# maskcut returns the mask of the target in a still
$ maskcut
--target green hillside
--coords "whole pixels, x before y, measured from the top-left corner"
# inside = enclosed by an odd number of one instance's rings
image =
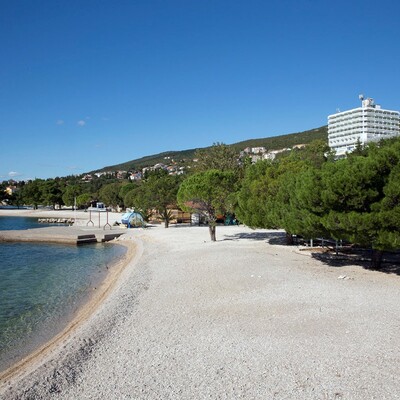
[[[291,147],[298,144],[307,144],[314,140],[319,139],[327,141],[327,126],[322,127],[297,133],[294,133],[271,137],[246,140],[236,143],[230,145],[238,152],[247,147],[265,147],[268,151]],[[160,163],[168,164],[167,156],[181,164],[183,164],[192,160],[197,149],[187,149],[189,150],[177,151],[168,151],[153,155],[146,156],[141,158],[129,161],[119,164],[105,167],[96,171],[121,170],[127,171],[132,170],[138,170],[142,168]]]
[[[286,148],[290,148],[298,144],[307,144],[315,140],[320,139],[326,141],[328,137],[327,126],[322,127],[318,128],[301,132],[265,138],[255,139],[251,139],[236,143],[231,145],[238,151],[240,151],[247,147],[265,147],[268,151],[281,149]]]
[[[197,149],[187,149],[189,150],[177,151],[169,151],[160,153],[153,155],[145,156],[141,158],[129,161],[119,164],[105,167],[100,170],[95,170],[97,171],[122,170],[126,171],[144,168],[145,167],[154,165],[160,163],[168,164],[168,160],[164,158],[169,157],[175,161],[188,160],[192,160],[195,153]]]

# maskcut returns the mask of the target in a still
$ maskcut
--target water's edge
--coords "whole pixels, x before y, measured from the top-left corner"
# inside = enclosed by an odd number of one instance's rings
[[[17,372],[27,364],[32,362],[45,353],[47,349],[57,345],[58,341],[79,324],[83,322],[98,306],[110,289],[110,285],[122,271],[134,255],[134,246],[130,243],[119,242],[118,244],[114,243],[105,243],[101,246],[119,246],[125,248],[123,252],[114,259],[111,263],[107,264],[107,268],[100,273],[91,275],[89,288],[78,300],[74,306],[67,314],[62,316],[47,334],[35,339],[34,343],[30,343],[26,346],[14,349],[6,352],[0,366],[0,382]]]

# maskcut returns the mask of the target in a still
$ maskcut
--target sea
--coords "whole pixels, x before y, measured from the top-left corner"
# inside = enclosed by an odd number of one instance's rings
[[[4,370],[50,339],[62,330],[81,306],[88,300],[95,287],[104,279],[110,267],[125,255],[126,248],[120,245],[108,243],[89,244],[80,246],[34,243],[0,243],[0,371]],[[0,216],[0,230],[18,230],[44,227],[48,225],[38,223],[37,218],[11,217]]]

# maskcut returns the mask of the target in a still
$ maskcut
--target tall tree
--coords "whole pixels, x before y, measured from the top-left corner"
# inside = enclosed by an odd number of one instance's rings
[[[54,179],[49,179],[45,181],[42,187],[42,191],[43,199],[46,205],[51,205],[55,210],[55,206],[63,204],[63,202],[62,198],[63,192],[61,187],[60,182]]]
[[[322,182],[319,168],[307,167],[299,171],[294,171],[286,173],[281,180],[276,200],[276,202],[281,210],[280,217],[280,225],[288,232],[303,236],[305,238],[310,239],[318,237],[327,237],[328,233],[323,224],[321,218],[326,211],[321,200]]]
[[[323,181],[322,200],[328,212],[322,217],[323,224],[333,237],[345,239],[361,245],[370,247],[373,252],[371,265],[375,268],[380,268],[383,251],[395,248],[399,243],[400,234],[396,221],[399,221],[399,208],[398,187],[400,156],[400,140],[377,146],[371,146],[367,151],[366,156],[353,156],[335,163],[327,164],[323,170]]]
[[[152,211],[152,210],[156,211],[164,222],[166,228],[168,229],[172,214],[172,208],[176,207],[176,198],[179,186],[181,180],[179,176],[172,176],[162,169],[148,174],[146,179],[138,186],[126,194],[124,198],[124,202],[126,206],[133,207],[141,212],[144,217],[149,217]]]
[[[136,189],[138,187],[138,183],[136,182],[128,182],[130,183],[123,184],[120,188],[119,197],[120,195],[121,199],[124,199],[125,195],[132,190]]]
[[[230,171],[222,171],[215,169],[197,173],[190,176],[182,182],[177,195],[178,203],[181,208],[190,212],[195,212],[205,216],[208,222],[211,241],[216,241],[216,226],[217,216],[233,209],[233,195],[237,181],[234,173]]]
[[[34,180],[29,182],[25,184],[22,190],[22,195],[23,201],[25,204],[33,206],[34,209],[37,209],[39,204],[43,202],[42,188],[44,183],[44,181],[40,179],[36,179]]]
[[[87,193],[83,193],[76,197],[76,203],[78,207],[85,207],[85,208],[89,207],[92,198],[91,194]]]
[[[120,183],[110,183],[101,187],[100,191],[99,192],[99,196],[100,200],[106,204],[107,206],[116,207],[123,205],[123,200],[120,195],[121,185]]]
[[[236,209],[236,214],[239,220],[252,227],[271,228],[282,228],[286,229],[288,245],[292,242],[292,234],[301,234],[310,238],[320,234],[324,230],[319,218],[315,213],[321,213],[318,186],[318,170],[330,157],[326,143],[319,141],[314,141],[303,149],[296,150],[274,161],[263,160],[249,166],[246,170],[242,185],[237,195],[238,203]]]
[[[275,195],[276,191],[274,180],[276,166],[270,161],[264,160],[249,166],[246,169],[244,178],[241,183],[241,187],[237,194],[237,204],[235,209],[235,213],[238,219],[245,224],[253,228],[278,228],[276,220],[270,211],[269,207],[271,203],[271,199]]]
[[[71,206],[71,207],[75,205],[76,199],[81,193],[81,189],[79,185],[75,184],[71,184],[73,185],[68,185],[65,189],[64,194],[63,192],[62,199],[63,201],[66,206]]]
[[[179,176],[171,176],[165,173],[164,173],[159,176],[150,176],[149,180],[146,183],[146,187],[148,191],[148,195],[149,201],[153,208],[156,209],[164,223],[166,228],[168,228],[172,215],[172,211],[171,209],[176,207],[179,185],[181,180]]]
[[[241,183],[241,188],[237,195],[238,203],[235,212],[239,220],[254,228],[267,228],[271,229],[280,228],[286,228],[288,243],[291,243],[293,231],[287,214],[294,211],[290,208],[290,202],[293,195],[293,187],[295,184],[295,175],[307,168],[309,164],[297,157],[290,156],[274,161],[267,160],[259,161],[246,169],[245,177]]]
[[[146,222],[149,220],[152,214],[150,203],[148,198],[146,188],[142,182],[135,188],[126,193],[123,200],[125,208],[133,208],[135,211],[140,212]]]
[[[194,166],[194,172],[203,172],[212,169],[223,171],[232,171],[237,172],[239,168],[238,154],[236,152],[232,147],[227,145],[223,143],[214,143],[212,147],[197,150],[194,157],[197,161]]]
[[[385,196],[380,203],[375,206],[373,210],[377,212],[377,219],[376,223],[379,227],[375,240],[375,246],[387,250],[394,250],[400,248],[400,164],[396,164],[393,168],[388,176],[388,180],[383,189]]]

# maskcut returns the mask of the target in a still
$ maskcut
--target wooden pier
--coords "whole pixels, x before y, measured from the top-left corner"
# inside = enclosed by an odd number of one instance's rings
[[[128,230],[121,228],[104,229],[91,227],[55,226],[53,227],[47,227],[22,230],[14,230],[0,231],[0,242],[29,242],[52,243],[79,245],[90,243],[103,242],[109,241],[120,236]]]

